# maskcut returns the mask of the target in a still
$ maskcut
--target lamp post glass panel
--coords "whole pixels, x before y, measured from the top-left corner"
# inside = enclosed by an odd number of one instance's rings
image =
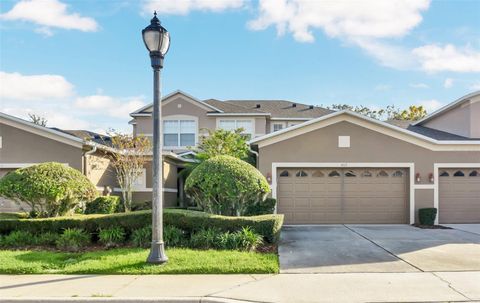
[[[149,52],[154,75],[153,108],[153,174],[152,207],[152,241],[150,253],[147,259],[148,263],[161,264],[167,262],[168,259],[165,253],[163,238],[163,170],[161,124],[161,106],[160,71],[163,67],[164,56],[168,51],[170,44],[170,37],[168,32],[160,23],[155,12],[150,24],[142,31],[142,35],[144,43]]]

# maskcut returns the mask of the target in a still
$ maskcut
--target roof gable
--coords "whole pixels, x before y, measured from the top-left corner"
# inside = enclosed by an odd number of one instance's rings
[[[308,132],[344,121],[347,121],[396,138],[433,150],[439,150],[443,148],[437,146],[452,145],[443,149],[449,149],[455,145],[465,145],[467,149],[480,150],[480,141],[467,140],[449,141],[450,140],[441,141],[428,137],[422,134],[413,132],[378,120],[367,117],[357,113],[345,110],[329,114],[288,128],[256,138],[250,141],[250,144],[255,144],[261,147],[276,143]]]
[[[183,99],[188,101],[195,105],[200,107],[208,111],[223,112],[222,110],[215,107],[205,102],[201,101],[186,93],[182,91],[178,90],[167,95],[162,98],[162,106],[167,104],[175,99],[175,97],[181,96]],[[130,116],[134,117],[139,116],[150,116],[152,112],[153,102],[131,113]]]
[[[33,123],[13,116],[0,112],[0,123],[13,127],[38,135],[54,140],[76,147],[82,148],[83,144],[83,140],[79,138],[61,131],[38,125]]]
[[[434,118],[438,117],[455,108],[460,105],[471,100],[469,99],[478,96],[480,96],[480,91],[476,91],[476,92],[471,93],[464,96],[437,110],[416,122],[412,124],[415,125],[421,125],[433,119]]]

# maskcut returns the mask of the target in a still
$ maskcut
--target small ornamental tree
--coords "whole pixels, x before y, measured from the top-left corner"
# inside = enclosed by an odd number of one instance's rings
[[[94,185],[89,181],[87,177],[75,169],[59,163],[50,162],[19,169],[9,173],[0,180],[0,196],[10,199],[18,203],[23,202],[30,206],[33,212],[38,213],[40,216],[53,217],[61,215],[72,214],[77,208],[82,208],[85,203],[93,199],[97,196],[97,191]]]
[[[125,212],[129,212],[131,210],[132,200],[132,195],[134,184],[140,176],[145,165],[149,159],[149,155],[151,152],[151,143],[146,137],[140,136],[134,137],[130,135],[113,132],[109,134],[111,137],[111,145],[114,151],[107,154],[115,171],[117,181],[121,189]]]
[[[217,156],[204,161],[195,168],[186,180],[185,187],[186,192],[204,211],[215,214],[233,216],[240,216],[245,215],[247,209],[251,206],[264,200],[270,191],[270,187],[265,178],[255,167],[239,159],[229,156]]]
[[[215,156],[228,155],[239,159],[246,160],[249,154],[249,148],[246,137],[242,135],[243,129],[241,128],[234,131],[231,131],[220,129],[214,131],[208,130],[208,136],[204,136],[201,141],[196,150],[198,158],[205,160]]]

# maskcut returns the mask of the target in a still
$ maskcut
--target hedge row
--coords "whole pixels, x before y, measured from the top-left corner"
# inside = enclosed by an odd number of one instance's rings
[[[135,230],[151,225],[151,210],[146,210],[127,213],[123,213],[103,215],[99,214],[93,215],[81,215],[69,217],[63,217],[36,219],[12,219],[0,220],[0,234],[7,234],[15,230],[27,231],[35,234],[47,232],[60,233],[67,228],[78,228],[83,229],[90,233],[96,233],[101,229],[118,226],[123,227],[129,235]],[[196,211],[180,209],[164,209],[164,224],[167,226],[175,226],[189,233],[193,233],[202,229],[211,228],[217,228],[223,231],[227,231],[234,232],[248,226],[255,232],[263,236],[266,241],[272,243],[277,241],[281,227],[283,223],[283,215],[266,215],[247,217],[232,217],[213,215]]]

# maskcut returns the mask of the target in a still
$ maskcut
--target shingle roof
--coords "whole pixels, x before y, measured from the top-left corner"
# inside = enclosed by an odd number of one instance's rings
[[[72,135],[83,140],[89,140],[102,145],[110,146],[112,145],[111,141],[111,137],[106,135],[102,135],[91,131],[85,130],[64,130],[56,128],[52,128],[52,129],[63,132],[64,133]]]
[[[319,117],[333,112],[333,111],[325,108],[307,105],[284,100],[231,100],[221,101],[213,99],[203,101],[222,110],[226,113],[254,113],[256,114],[261,113],[270,114],[271,118],[305,118],[307,119]]]
[[[465,137],[434,129],[418,125],[411,125],[416,121],[400,120],[388,120],[387,123],[397,126],[416,133],[429,137],[433,139],[442,141],[442,140],[446,141],[446,140],[450,141],[463,140],[480,140],[478,139]]]

